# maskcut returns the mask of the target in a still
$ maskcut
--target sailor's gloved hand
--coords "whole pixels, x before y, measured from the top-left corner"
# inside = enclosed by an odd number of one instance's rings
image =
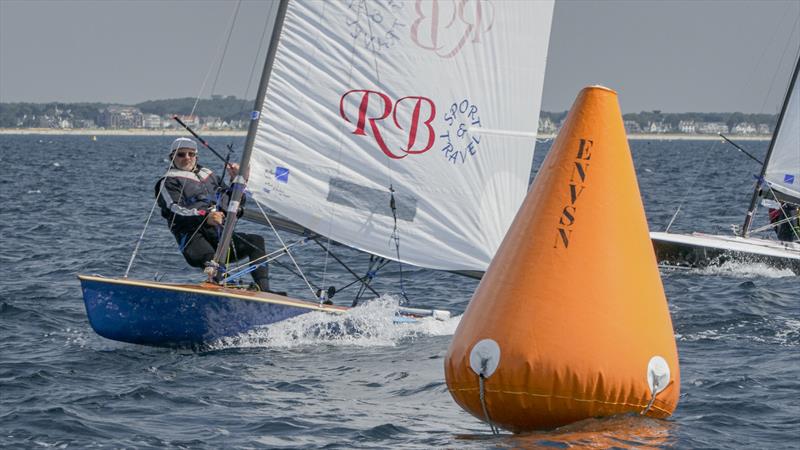
[[[224,221],[224,213],[220,211],[213,211],[208,214],[207,223],[213,226],[221,226]]]

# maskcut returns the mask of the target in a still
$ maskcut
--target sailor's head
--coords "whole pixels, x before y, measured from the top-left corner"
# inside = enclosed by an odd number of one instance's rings
[[[197,159],[197,145],[195,141],[189,138],[182,137],[174,140],[171,146],[170,158],[173,162],[174,166],[183,170],[191,170],[195,167]]]

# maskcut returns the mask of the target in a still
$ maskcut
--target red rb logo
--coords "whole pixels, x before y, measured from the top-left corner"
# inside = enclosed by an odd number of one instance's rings
[[[394,102],[385,93],[369,90],[351,90],[342,95],[340,102],[340,116],[351,124],[355,123],[355,128],[352,134],[367,136],[366,128],[368,123],[372,135],[381,150],[389,157],[395,159],[401,159],[411,154],[421,154],[432,148],[435,140],[435,133],[431,124],[436,115],[436,108],[434,102],[428,98],[419,96],[409,96],[403,97]],[[404,133],[405,148],[390,149],[385,140],[382,131],[382,126],[384,132],[391,127],[392,131]],[[348,114],[348,109],[352,113],[353,105],[358,111],[354,114]],[[391,121],[385,120],[391,115]]]

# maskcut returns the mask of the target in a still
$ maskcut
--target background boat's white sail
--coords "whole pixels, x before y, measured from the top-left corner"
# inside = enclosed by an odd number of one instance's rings
[[[789,97],[773,147],[772,152],[765,171],[765,179],[769,182],[771,187],[779,193],[782,198],[800,204],[800,83],[795,82],[791,90],[788,94]]]
[[[447,270],[485,270],[526,193],[535,143],[553,6],[552,1],[388,1],[355,0],[330,2],[291,1],[285,19],[254,146],[248,187],[253,196],[286,217],[320,234],[362,251],[397,259],[393,235],[395,220],[390,204],[390,185],[394,190],[401,260],[418,266]]]

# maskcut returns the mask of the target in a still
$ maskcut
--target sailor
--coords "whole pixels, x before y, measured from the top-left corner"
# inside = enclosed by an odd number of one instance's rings
[[[776,233],[779,240],[790,242],[800,240],[800,217],[797,215],[800,214],[800,208],[796,205],[788,203],[782,202],[779,209],[769,209],[769,213],[770,223],[783,222],[775,226]]]
[[[193,267],[204,268],[213,260],[225,218],[229,196],[226,185],[210,170],[197,163],[198,146],[194,140],[187,138],[178,138],[171,145],[170,159],[172,164],[168,172],[156,183],[155,192],[162,215],[167,221],[170,230],[173,234],[186,261]],[[251,262],[257,260],[264,262],[265,246],[263,237],[253,234],[234,232],[230,250],[231,260],[237,260],[247,256]],[[256,285],[262,291],[285,295],[285,292],[275,292],[270,290],[267,265],[263,264],[251,273]],[[232,179],[238,174],[239,164],[228,164],[227,169]],[[240,206],[239,216],[243,211]]]

